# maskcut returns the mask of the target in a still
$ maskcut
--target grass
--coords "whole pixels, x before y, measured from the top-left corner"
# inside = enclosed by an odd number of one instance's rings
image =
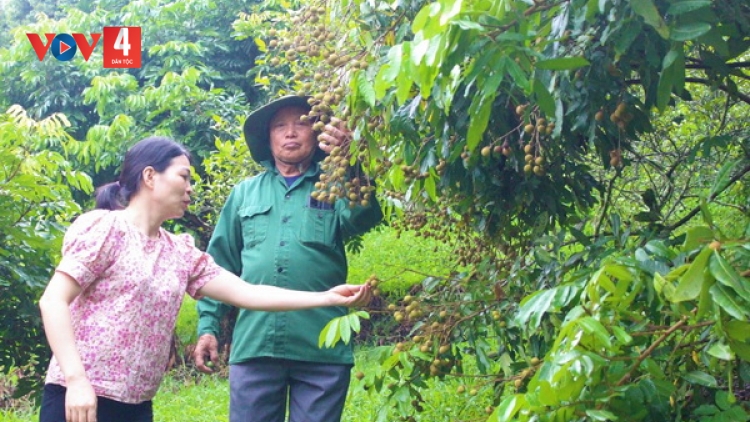
[[[154,402],[155,420],[163,422],[179,422],[187,420],[196,422],[228,421],[229,388],[227,379],[211,376],[186,377],[174,371],[164,382]],[[425,402],[424,411],[416,417],[418,421],[442,422],[454,422],[458,420],[474,420],[486,418],[484,410],[491,400],[489,391],[484,391],[473,397],[466,394],[459,396],[456,392],[462,380],[454,378],[448,378],[444,380],[430,379],[422,392]],[[380,392],[363,390],[360,381],[353,377],[342,422],[399,421],[395,408],[386,400],[385,389]],[[377,364],[377,355],[382,352],[382,348],[360,348],[355,354],[355,367],[353,371],[372,372]],[[475,373],[476,369],[467,360],[465,369],[470,373]]]
[[[388,227],[380,226],[364,235],[362,241],[362,249],[357,253],[348,253],[349,268],[348,283],[353,284],[363,283],[370,275],[374,274],[383,282],[379,287],[385,292],[403,296],[410,287],[421,282],[428,276],[447,276],[450,272],[454,258],[453,249],[451,243],[441,242],[431,238],[418,237],[412,232],[404,232],[398,235],[394,229]]]
[[[15,412],[8,410],[0,410],[0,421],[5,422],[19,422],[38,421],[38,413],[34,410],[26,409],[28,410],[20,410]]]
[[[192,370],[174,370],[166,377],[154,401],[154,420],[161,422],[215,422],[228,420],[229,390],[228,379],[219,377],[197,374]],[[422,394],[425,400],[424,411],[416,416],[416,421],[443,422],[453,422],[461,420],[483,420],[487,416],[483,411],[491,400],[489,391],[481,391],[477,396],[460,395],[455,392],[463,380],[447,377],[445,380],[430,379],[427,383],[427,388],[422,389]],[[353,376],[342,422],[367,422],[400,420],[395,409],[386,399],[385,388],[379,393],[373,390],[365,391],[360,382]],[[382,352],[382,348],[359,348],[355,354],[355,371],[372,372],[377,364],[377,354]],[[38,420],[37,410],[30,407],[13,411],[0,410],[0,422],[29,422]],[[467,373],[476,373],[475,369],[467,360],[466,367]]]

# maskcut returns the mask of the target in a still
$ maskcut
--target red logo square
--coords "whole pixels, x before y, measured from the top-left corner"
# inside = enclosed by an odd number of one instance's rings
[[[125,26],[105,26],[103,29],[103,42],[104,46],[103,59],[103,68],[141,68],[141,27]]]

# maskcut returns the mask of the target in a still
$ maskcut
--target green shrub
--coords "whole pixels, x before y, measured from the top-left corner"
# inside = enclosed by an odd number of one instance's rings
[[[419,283],[429,276],[445,276],[450,273],[453,263],[453,253],[451,245],[428,238],[418,237],[412,232],[403,232],[399,235],[396,230],[387,226],[381,226],[363,235],[362,248],[358,253],[349,253],[349,268],[348,283],[359,284],[365,282],[370,275],[375,274],[382,282],[379,286],[382,292],[395,296],[404,294],[414,285]]]
[[[196,343],[197,339],[197,331],[198,315],[196,307],[196,302],[192,297],[185,295],[176,321],[175,332],[180,345],[183,346]]]

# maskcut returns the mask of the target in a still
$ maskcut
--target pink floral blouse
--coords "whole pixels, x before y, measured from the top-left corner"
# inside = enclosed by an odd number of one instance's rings
[[[61,261],[56,270],[69,275],[81,285],[82,293],[71,303],[70,308],[76,343],[88,377],[97,395],[128,403],[138,403],[152,399],[157,391],[167,366],[175,321],[185,292],[196,298],[199,289],[223,271],[210,256],[195,247],[193,238],[189,234],[175,235],[161,228],[158,238],[149,238],[126,220],[120,211],[95,210],[79,216],[65,234]],[[53,356],[46,379],[47,383],[65,385],[65,380],[57,361]]]

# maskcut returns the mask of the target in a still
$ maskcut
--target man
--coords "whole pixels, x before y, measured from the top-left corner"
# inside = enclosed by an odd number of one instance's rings
[[[349,207],[348,199],[331,204],[310,198],[321,173],[319,163],[331,149],[345,141],[349,134],[344,128],[326,125],[319,141],[310,121],[299,119],[311,110],[306,97],[287,96],[267,104],[249,115],[244,126],[244,134],[253,158],[265,167],[266,171],[239,184],[232,190],[221,213],[207,251],[222,266],[248,282],[311,291],[324,291],[347,280],[347,269],[344,242],[348,237],[366,232],[382,220],[382,212],[374,199],[368,207]],[[340,343],[332,348],[318,348],[318,334],[331,319],[346,314],[346,308],[322,308],[317,310],[272,313],[240,310],[235,327],[230,356],[230,422],[283,422],[288,407],[291,422],[332,422],[340,420],[347,393],[353,361],[352,346]],[[220,321],[229,309],[225,304],[203,298],[198,304],[200,337],[194,353],[197,367],[204,372],[212,371],[204,364],[206,355],[214,362],[217,358],[217,336]]]

